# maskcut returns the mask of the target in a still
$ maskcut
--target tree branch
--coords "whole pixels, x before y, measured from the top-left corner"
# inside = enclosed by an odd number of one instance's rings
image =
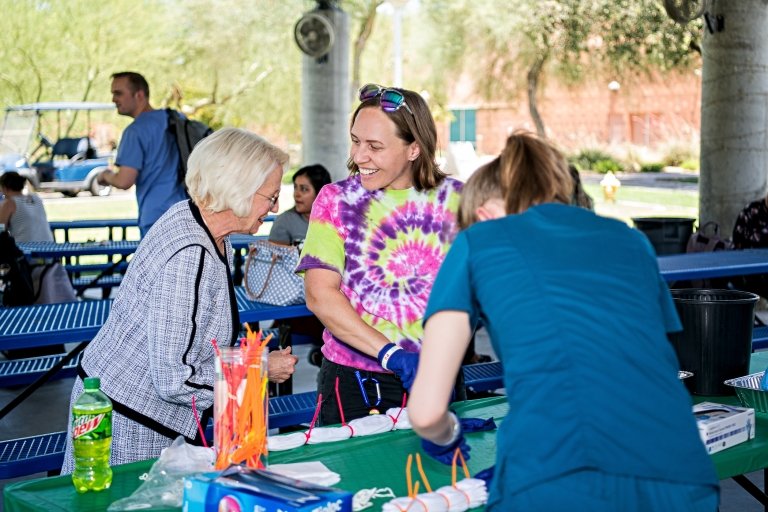
[[[546,137],[546,131],[543,120],[538,110],[537,103],[537,91],[539,79],[544,65],[548,57],[546,54],[537,58],[531,66],[527,74],[527,89],[529,108],[529,112],[536,127],[537,134],[542,137]]]

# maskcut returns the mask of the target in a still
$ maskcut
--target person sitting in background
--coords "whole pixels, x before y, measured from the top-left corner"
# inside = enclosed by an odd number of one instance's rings
[[[320,164],[315,164],[298,169],[292,179],[294,187],[293,195],[295,206],[279,215],[275,220],[268,237],[271,242],[288,245],[303,245],[307,233],[312,206],[320,190],[326,185],[331,183],[331,177],[326,168]],[[312,338],[314,346],[309,352],[308,361],[312,364],[319,367],[323,361],[321,352],[323,325],[315,315],[308,317],[287,319],[276,321],[273,325],[278,328],[284,326],[289,327],[292,333],[306,335]]]
[[[740,250],[762,248],[768,248],[768,196],[750,203],[739,213],[733,229],[732,238],[734,249]],[[755,293],[764,298],[768,298],[768,274],[757,274],[748,276],[741,276],[732,279],[733,284],[739,289]]]
[[[0,221],[14,238],[16,242],[54,242],[43,203],[40,197],[35,193],[23,194],[26,178],[13,171],[0,175],[0,189],[7,199],[0,204]],[[66,270],[60,263],[48,260],[31,261],[31,273],[36,295],[35,304],[50,304],[76,301],[77,297]],[[41,349],[37,349],[33,352],[37,355],[42,355]]]
[[[129,266],[105,323],[84,351],[71,397],[71,405],[83,390],[83,379],[90,376],[101,377],[101,389],[113,402],[111,465],[157,457],[179,434],[191,443],[202,444],[192,407],[194,396],[204,426],[212,415],[214,371],[214,339],[221,346],[232,346],[238,339],[240,323],[232,278],[233,251],[229,238],[232,233],[255,234],[270,211],[276,212],[283,169],[288,157],[286,153],[254,134],[244,130],[225,128],[204,139],[191,152],[185,181],[191,198],[174,204],[143,238]],[[268,374],[270,381],[283,382],[293,373],[296,359],[288,350],[270,352]],[[70,431],[62,472],[70,473],[74,466]]]
[[[718,506],[718,481],[713,464],[700,439],[687,390],[678,378],[679,363],[666,333],[682,330],[670,292],[659,271],[654,251],[644,235],[620,222],[571,205],[573,186],[565,160],[553,148],[533,134],[517,132],[510,136],[499,160],[506,216],[478,223],[459,233],[437,275],[424,316],[425,328],[418,369],[407,408],[413,428],[423,439],[422,448],[437,460],[450,464],[455,450],[469,451],[458,420],[447,410],[454,380],[471,335],[471,327],[482,317],[503,367],[503,379],[510,408],[496,435],[496,462],[487,511],[532,510],[616,511],[679,510],[714,512]]]
[[[41,198],[35,193],[24,194],[23,190],[27,179],[16,172],[10,171],[0,175],[0,190],[6,198],[0,204],[0,222],[13,237],[16,242],[53,242],[54,240],[48,221],[46,212]],[[30,271],[35,298],[34,304],[46,304],[72,302],[78,300],[66,271],[60,263],[48,260],[40,259],[30,262]],[[3,351],[8,359],[16,359],[61,353],[65,351],[63,345],[50,345],[50,346]]]
[[[276,243],[291,245],[297,245],[303,242],[306,237],[312,206],[321,188],[331,182],[330,174],[325,167],[319,164],[302,167],[292,177],[294,188],[293,194],[295,206],[277,216],[272,226],[269,236],[269,240]]]
[[[17,242],[31,242],[35,241],[50,242],[54,241],[42,200],[36,193],[23,194],[23,190],[27,179],[13,170],[0,175],[0,190],[6,198],[0,205],[0,224],[5,224],[5,229],[9,231]]]

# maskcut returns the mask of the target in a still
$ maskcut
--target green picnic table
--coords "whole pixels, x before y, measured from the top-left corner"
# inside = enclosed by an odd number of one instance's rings
[[[304,446],[292,450],[270,454],[269,463],[291,463],[320,460],[331,470],[341,474],[341,481],[336,487],[353,492],[363,489],[390,487],[398,497],[407,495],[405,468],[408,454],[421,451],[419,439],[410,429],[351,439],[341,442]],[[69,476],[52,477],[19,482],[6,486],[4,492],[5,512],[30,511],[103,511],[115,500],[130,495],[140,484],[139,476],[148,471],[155,460],[150,460],[115,467],[112,487],[107,492],[78,495],[75,491]],[[756,438],[712,455],[720,479],[736,477],[768,467],[768,414],[758,413],[756,417]],[[472,475],[492,465],[495,460],[495,431],[467,434],[468,443],[472,446],[471,459],[467,462]],[[493,417],[499,422],[508,414],[508,406],[505,397],[494,397],[455,404],[455,410],[460,416],[488,418]],[[424,468],[433,489],[451,483],[451,468],[434,461],[427,456],[421,456]],[[759,352],[752,355],[752,372],[763,371],[768,365],[768,352]],[[739,404],[735,397],[694,397],[693,402],[710,401],[731,404]],[[374,502],[378,509],[387,499],[380,499]],[[414,466],[413,471],[414,481],[419,477]]]

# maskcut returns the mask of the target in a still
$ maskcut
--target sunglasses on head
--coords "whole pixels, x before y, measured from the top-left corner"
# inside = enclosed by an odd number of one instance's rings
[[[385,88],[375,84],[366,84],[359,91],[359,99],[361,102],[375,98],[380,96],[379,101],[382,110],[389,113],[397,111],[403,106],[411,115],[415,115],[405,101],[404,94],[396,89]]]

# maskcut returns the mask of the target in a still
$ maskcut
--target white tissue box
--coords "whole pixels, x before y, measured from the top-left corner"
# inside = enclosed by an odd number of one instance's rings
[[[755,416],[754,409],[733,406],[709,402],[703,402],[693,406],[693,412],[696,419],[701,439],[708,453],[712,454],[754,438],[755,434]]]

